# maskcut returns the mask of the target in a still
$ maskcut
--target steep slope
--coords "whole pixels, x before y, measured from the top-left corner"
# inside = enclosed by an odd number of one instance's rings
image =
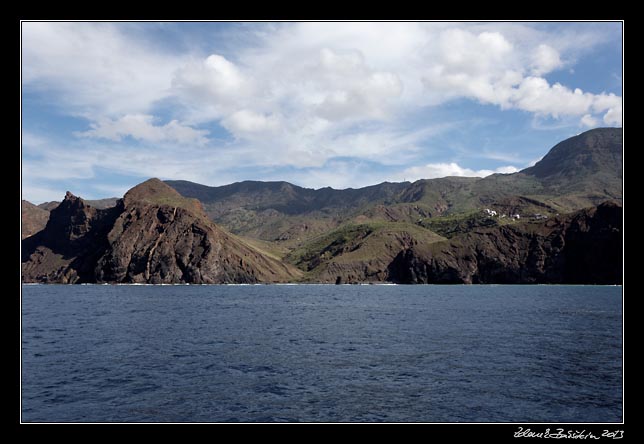
[[[62,203],[51,212],[51,217],[44,230],[23,242],[23,281],[67,283],[93,282],[154,283],[244,283],[289,281],[297,278],[298,271],[262,253],[217,227],[208,220],[197,201],[183,198],[175,191],[157,179],[151,179],[130,190],[115,207],[100,211],[86,204],[83,200],[68,193]]]
[[[38,208],[40,208],[48,212],[49,212],[57,207],[60,203],[61,202],[55,201],[50,201],[38,205]]]
[[[32,235],[42,230],[45,226],[49,217],[49,212],[40,208],[37,206],[25,200],[21,200],[21,238],[23,239]]]
[[[622,154],[623,144],[621,128],[596,128],[561,142],[551,149],[546,156],[534,166],[521,171],[521,175],[537,178],[543,186],[539,199],[552,205],[569,210],[592,205],[596,205],[607,199],[621,200],[622,196],[623,158]]]
[[[388,280],[400,283],[495,283],[510,284],[514,283],[589,284],[620,284],[622,274],[622,208],[617,202],[607,202],[598,206],[538,223],[524,223],[493,228],[478,229],[443,242],[413,246],[399,253],[388,268]]]
[[[428,230],[411,224],[399,223],[372,222],[365,224],[348,224],[314,239],[291,252],[285,259],[307,272],[304,279],[311,282],[336,283],[381,282],[387,278],[387,267],[401,250],[420,244],[425,245],[445,239]]]
[[[558,184],[582,181],[586,178],[600,173],[602,177],[609,177],[616,179],[622,179],[622,128],[596,128],[565,140],[555,146],[538,162],[533,166],[522,170],[523,174],[536,177],[544,181],[548,184]]]

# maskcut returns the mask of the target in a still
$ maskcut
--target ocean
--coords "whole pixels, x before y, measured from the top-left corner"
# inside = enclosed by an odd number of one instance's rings
[[[22,289],[21,417],[23,422],[541,422],[622,422],[622,287],[603,286],[499,286],[281,285],[227,286],[25,285]]]

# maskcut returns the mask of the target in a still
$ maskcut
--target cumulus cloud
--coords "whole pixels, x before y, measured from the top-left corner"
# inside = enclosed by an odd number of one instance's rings
[[[201,61],[191,61],[176,71],[171,82],[172,92],[193,106],[201,106],[208,112],[206,117],[211,119],[220,118],[230,112],[234,112],[235,108],[253,96],[256,92],[252,79],[243,73],[241,69],[223,56],[216,54],[212,54]]]
[[[601,94],[594,97],[593,110],[597,113],[605,112],[603,119],[604,123],[609,125],[622,126],[622,98],[612,93],[610,94]]]
[[[208,141],[207,137],[208,131],[195,129],[189,126],[183,125],[175,119],[164,125],[154,126],[154,117],[151,115],[139,114],[129,114],[115,120],[105,118],[96,123],[91,123],[91,129],[84,132],[75,133],[81,137],[106,139],[114,141],[120,141],[126,137],[131,137],[138,140],[149,142],[155,142],[204,145]]]
[[[579,88],[572,90],[558,83],[551,85],[543,78],[530,76],[525,78],[517,88],[512,91],[512,102],[513,106],[519,109],[532,112],[537,114],[550,115],[557,118],[563,115],[582,115],[587,113],[592,107],[595,100],[595,96],[589,93],[585,93]]]
[[[609,108],[605,114],[603,118],[604,123],[609,125],[620,126],[622,125],[622,105],[620,104],[613,107]]]
[[[506,109],[517,109],[552,118],[589,116],[585,122],[610,109],[596,105],[604,97],[548,81],[541,76],[563,65],[559,49],[536,38],[525,40],[511,28],[503,32],[449,24],[400,24],[346,23],[338,24],[299,23],[278,27],[263,35],[257,47],[239,51],[235,63],[215,53],[199,62],[191,62],[176,72],[172,84],[174,93],[183,98],[192,97],[191,108],[200,103],[201,120],[216,119],[240,141],[254,142],[270,138],[273,148],[269,150],[271,159],[283,158],[288,164],[296,163],[300,166],[318,165],[335,156],[380,156],[397,152],[393,145],[381,151],[372,135],[354,129],[365,122],[380,121],[387,125],[399,125],[397,119],[417,108],[465,97]],[[361,139],[371,139],[371,149],[362,149]],[[616,122],[614,109],[604,120]],[[378,36],[393,36],[385,45]]]
[[[543,76],[563,66],[562,52],[592,44],[592,34],[579,32],[564,39],[520,25],[425,23],[292,23],[267,28],[257,34],[255,46],[239,48],[235,62],[215,52],[205,56],[165,53],[129,36],[126,26],[110,23],[23,23],[23,83],[33,88],[49,87],[60,92],[63,99],[83,109],[98,111],[113,118],[123,114],[146,113],[155,102],[173,95],[195,119],[223,119],[243,109],[266,114],[306,113],[310,106],[318,116],[334,122],[349,119],[386,119],[398,107],[419,106],[464,97],[499,106],[555,116],[568,115],[582,116],[596,112],[592,106],[595,96],[589,92],[575,98],[575,86],[550,85]],[[609,107],[614,111],[604,120],[616,123],[617,108]]]
[[[387,106],[402,93],[402,84],[395,74],[383,72],[376,72],[364,78],[352,88],[337,89],[329,92],[317,107],[317,115],[330,121],[335,121],[353,118],[359,118],[383,119],[387,117]]]
[[[238,137],[252,138],[256,134],[264,135],[267,133],[273,133],[280,129],[280,124],[279,119],[273,115],[268,116],[245,109],[234,112],[234,113],[222,120],[222,125]]]
[[[422,82],[428,92],[439,102],[459,97],[466,97],[503,106],[507,103],[508,89],[521,81],[520,65],[513,55],[513,45],[499,32],[482,32],[478,34],[463,29],[446,29],[437,36],[439,44],[427,50],[428,60],[421,76]]]
[[[229,44],[226,52],[214,43],[207,52],[178,53],[135,37],[147,24],[89,23],[23,23],[23,86],[27,92],[49,92],[48,100],[60,104],[63,112],[88,118],[93,123],[88,130],[78,133],[92,149],[77,149],[74,155],[87,161],[76,168],[82,177],[94,174],[91,165],[102,165],[126,174],[143,173],[211,182],[236,178],[227,172],[241,162],[249,167],[344,168],[336,180],[316,169],[319,183],[327,179],[346,185],[369,179],[352,167],[329,163],[336,158],[354,158],[404,171],[405,179],[451,175],[478,176],[517,170],[509,165],[493,170],[473,170],[445,160],[450,156],[433,151],[429,142],[440,133],[453,129],[435,106],[462,99],[551,118],[567,125],[622,125],[622,97],[599,91],[583,91],[574,85],[551,82],[547,74],[573,63],[576,56],[602,41],[601,32],[560,32],[526,24],[470,23],[309,23],[255,24],[246,28],[251,36]],[[221,143],[209,138],[204,125],[221,126],[232,134],[232,139]],[[165,100],[172,104],[172,118],[157,121],[159,102]],[[139,141],[137,153],[117,145],[128,137]],[[498,163],[516,163],[499,153]],[[37,175],[41,164],[31,164],[29,172]]]
[[[561,67],[563,64],[560,58],[559,52],[553,48],[545,44],[540,44],[534,52],[534,56],[532,66],[533,75],[543,75]]]
[[[597,126],[599,121],[597,119],[593,117],[589,114],[586,114],[581,118],[580,123],[581,125],[587,127],[592,128]]]
[[[604,121],[619,122],[616,101],[622,99],[613,95],[588,93],[578,88],[572,89],[559,83],[551,84],[542,76],[564,65],[557,50],[545,44],[540,44],[533,50],[534,56],[530,59],[524,59],[523,50],[517,50],[499,33],[482,32],[478,34],[467,30],[451,29],[441,32],[441,49],[427,65],[422,81],[428,92],[440,97],[440,101],[461,97],[471,98],[486,104],[498,105],[503,109],[518,109],[536,114],[559,118],[563,116],[583,116],[613,110]]]
[[[370,118],[375,119],[382,119],[387,117],[387,108],[393,100],[399,97],[403,89],[401,81],[396,74],[389,72],[374,71],[366,65],[363,54],[359,51],[350,51],[342,53],[337,53],[328,48],[323,48],[320,52],[320,58],[318,76],[309,77],[309,81],[315,89],[319,91],[322,100],[316,107],[318,116],[330,121],[336,121],[353,118],[358,119]]]

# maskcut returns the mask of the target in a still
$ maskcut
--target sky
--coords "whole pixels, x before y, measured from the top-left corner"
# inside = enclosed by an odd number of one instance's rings
[[[34,203],[63,200],[66,190],[87,199],[120,197],[130,188],[151,177],[191,181],[215,187],[244,180],[284,181],[310,188],[357,188],[387,181],[396,182],[450,176],[479,176],[515,172],[534,164],[558,142],[592,128],[622,126],[622,22],[40,22],[21,23],[22,197]]]

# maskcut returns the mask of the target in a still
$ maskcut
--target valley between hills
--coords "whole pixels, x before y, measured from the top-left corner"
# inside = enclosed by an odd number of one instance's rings
[[[318,283],[555,284],[621,284],[623,266],[622,151],[622,128],[598,128],[558,143],[535,165],[513,174],[494,174],[485,178],[449,177],[398,183],[385,183],[358,189],[307,189],[285,182],[245,181],[215,188],[186,181],[147,180],[128,191],[124,197],[87,201],[68,192],[62,201],[37,205],[22,200],[22,280],[26,283],[275,283],[298,282]]]

